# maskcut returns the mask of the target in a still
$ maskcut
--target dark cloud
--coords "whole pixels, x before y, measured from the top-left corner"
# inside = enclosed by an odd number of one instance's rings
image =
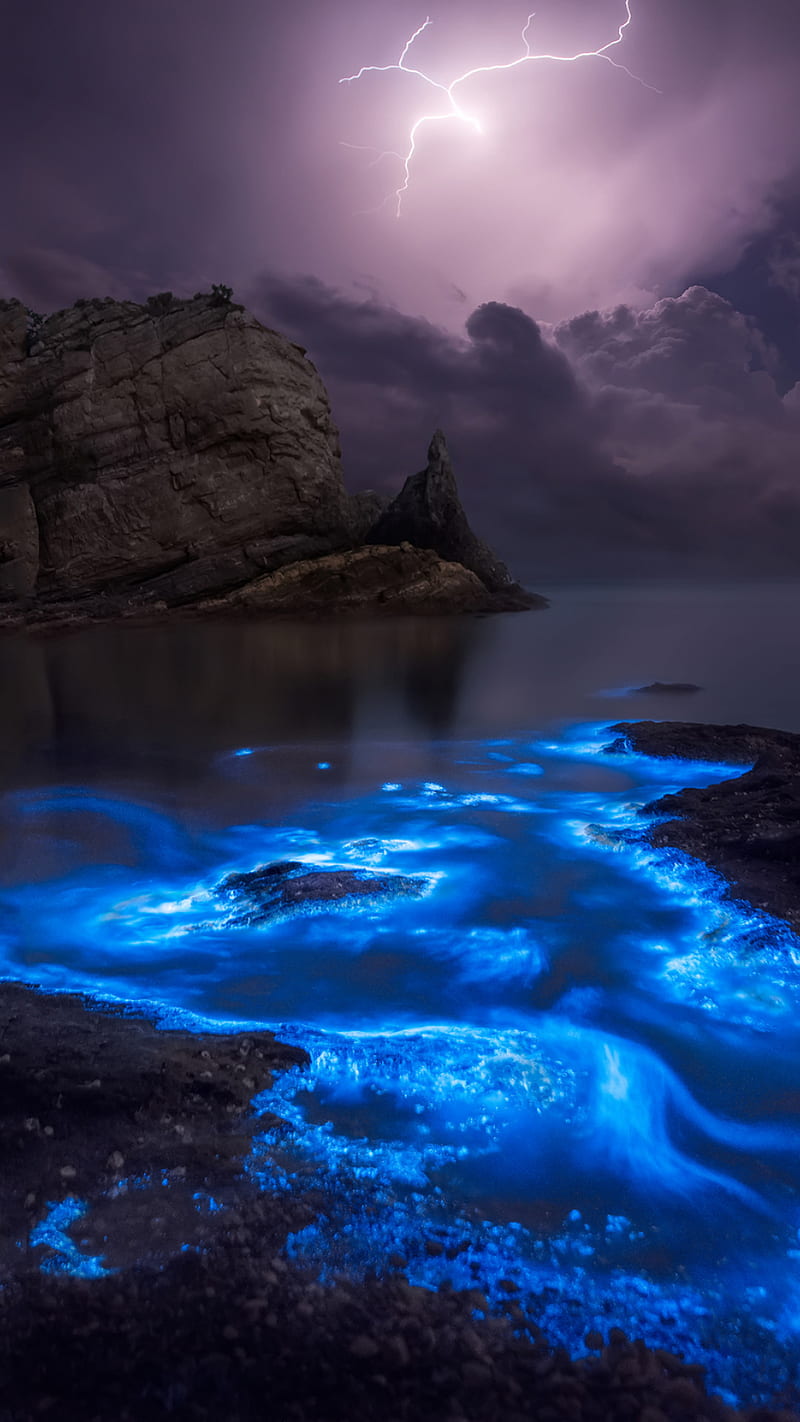
[[[781,185],[771,200],[769,220],[765,228],[748,242],[736,264],[728,271],[701,269],[693,273],[694,281],[713,289],[730,301],[737,310],[754,318],[777,357],[775,371],[778,387],[783,392],[800,380],[800,174],[795,174],[793,180]]]
[[[790,296],[796,303],[800,303],[800,235],[794,232],[779,235],[774,241],[768,258],[769,278],[771,284]]]
[[[588,312],[546,333],[521,309],[490,301],[469,314],[462,338],[371,300],[353,299],[314,280],[264,279],[253,299],[257,309],[306,345],[328,384],[342,435],[350,486],[392,489],[419,466],[429,431],[439,423],[448,432],[467,506],[479,526],[527,575],[605,571],[667,571],[694,568],[787,572],[797,567],[800,530],[800,400],[782,400],[769,369],[770,349],[753,323],[717,294],[698,287],[641,312],[622,305],[610,312]]]
[[[6,252],[3,262],[3,272],[8,289],[34,309],[47,313],[73,304],[77,299],[88,296],[134,299],[147,282],[143,274],[132,273],[127,276],[109,269],[83,256],[58,249],[29,247],[23,250]]]
[[[219,280],[240,288],[262,268],[311,270],[334,286],[370,271],[383,298],[459,326],[462,309],[493,295],[555,322],[592,305],[651,304],[654,293],[676,293],[692,279],[730,269],[750,241],[773,228],[775,187],[796,182],[800,143],[796,112],[800,65],[800,11],[795,0],[670,0],[669,6],[638,0],[620,57],[661,92],[657,94],[606,64],[541,65],[469,81],[460,96],[483,130],[453,124],[425,129],[401,221],[390,198],[402,178],[401,152],[421,103],[433,97],[413,77],[387,74],[344,86],[338,80],[363,64],[389,64],[424,17],[417,0],[304,0],[280,7],[253,0],[138,0],[131,5],[85,0],[45,5],[5,0],[6,65],[0,99],[0,125],[5,138],[0,263],[28,249],[74,252],[108,273],[147,272],[151,289],[182,288],[174,273],[185,273],[189,291]],[[443,77],[489,61],[504,62],[520,53],[521,8],[510,0],[466,0],[458,6],[441,5],[413,57]],[[538,43],[557,52],[601,43],[617,32],[624,0],[541,0],[534,23]]]

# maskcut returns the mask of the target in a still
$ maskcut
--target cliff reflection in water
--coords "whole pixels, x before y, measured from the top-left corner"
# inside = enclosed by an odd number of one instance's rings
[[[435,738],[446,736],[457,714],[467,669],[486,637],[487,623],[473,617],[379,622],[184,624],[152,628],[100,628],[57,639],[9,639],[0,646],[0,667],[7,692],[0,700],[0,763],[11,782],[23,767],[26,781],[34,764],[44,774],[106,766],[116,771],[154,753],[164,757],[158,773],[179,782],[191,756],[203,758],[223,745],[246,746],[314,740],[344,741],[379,724],[382,730]]]

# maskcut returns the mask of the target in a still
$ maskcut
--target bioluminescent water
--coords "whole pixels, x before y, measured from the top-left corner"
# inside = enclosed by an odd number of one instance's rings
[[[345,731],[329,674],[284,663],[282,735],[250,688],[246,718],[224,704],[246,681],[220,686],[219,731],[180,725],[177,699],[169,737],[154,729],[139,692],[140,734],[120,701],[97,720],[96,698],[72,698],[80,708],[23,755],[0,800],[0,943],[4,976],[154,1007],[164,1023],[265,1025],[310,1052],[311,1067],[286,1073],[254,1105],[286,1123],[256,1137],[247,1165],[249,1179],[274,1192],[317,1183],[328,1204],[317,1222],[290,1239],[289,1250],[324,1273],[402,1267],[414,1283],[479,1288],[489,1309],[512,1295],[532,1305],[550,1336],[578,1349],[588,1328],[617,1326],[707,1363],[713,1384],[731,1398],[753,1402],[798,1382],[800,1313],[800,945],[785,926],[725,897],[717,876],[688,858],[643,846],[637,807],[682,784],[709,784],[741,769],[607,753],[609,720],[643,714],[641,707],[596,700],[603,687],[665,679],[707,681],[692,658],[670,658],[665,633],[657,662],[613,657],[580,699],[561,686],[562,715],[493,713],[484,676],[469,695],[451,683],[449,713],[442,688],[441,646],[386,630],[367,634],[385,657],[359,663]],[[346,869],[419,882],[421,891],[298,903],[254,925],[218,889],[227,876],[286,860],[311,872]],[[49,1208],[30,1241],[49,1245],[49,1267],[93,1275],[115,1266],[112,1200],[104,1253],[80,1200]],[[475,625],[475,664],[502,666],[503,637],[531,657],[544,623],[531,618]],[[169,1195],[172,1181],[120,1181],[115,1194]],[[196,1198],[199,1225],[227,1203]],[[81,662],[56,644],[48,670]],[[726,719],[745,719],[729,693]]]

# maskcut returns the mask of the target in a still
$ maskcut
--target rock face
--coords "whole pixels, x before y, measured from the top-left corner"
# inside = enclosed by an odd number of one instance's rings
[[[349,537],[353,546],[358,546],[368,541],[368,535],[378,519],[388,506],[391,500],[373,490],[362,490],[349,496],[347,513]]]
[[[743,774],[703,788],[688,787],[675,794],[668,794],[644,808],[644,813],[673,816],[647,830],[646,839],[656,847],[682,850],[712,866],[728,881],[730,894],[765,908],[800,931],[800,734],[743,725],[715,725],[663,722],[622,723],[609,727],[618,736],[608,749],[638,751],[644,754],[748,766]]]
[[[86,300],[33,324],[20,301],[0,301],[0,587],[0,623],[9,626],[45,621],[77,626],[84,617],[160,616],[180,606],[329,613],[371,606],[377,611],[456,612],[515,610],[545,603],[524,593],[472,532],[461,508],[443,436],[434,436],[427,470],[410,480],[393,504],[373,492],[347,496],[342,480],[339,439],[324,386],[304,350],[219,294],[178,301],[167,293],[145,303]]]
[[[262,613],[328,616],[332,610],[338,613],[393,614],[479,613],[503,610],[502,595],[491,595],[477,576],[458,563],[445,562],[433,552],[404,543],[396,547],[369,546],[296,563],[251,582],[222,599],[200,605],[200,611],[224,614],[235,608]],[[517,602],[510,597],[507,610],[517,610]]]
[[[344,540],[346,499],[341,476],[338,435],[321,380],[301,349],[239,308],[207,297],[145,306],[108,300],[82,303],[47,320],[29,348],[25,310],[18,302],[0,303],[0,351],[5,359],[0,392],[0,524],[2,531],[2,584],[4,591],[70,599],[127,585],[176,603],[234,585],[284,560],[287,539],[322,539],[325,551]]]
[[[443,432],[437,429],[430,443],[426,468],[407,479],[400,493],[374,523],[364,540],[369,543],[389,545],[407,542],[421,548],[432,549],[447,561],[461,564],[476,575],[490,592],[501,593],[508,598],[518,596],[520,606],[532,606],[529,596],[515,581],[507,568],[472,531],[460,501],[451,461]]]

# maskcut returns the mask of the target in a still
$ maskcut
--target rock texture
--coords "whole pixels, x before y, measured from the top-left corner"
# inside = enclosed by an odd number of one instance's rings
[[[349,496],[347,514],[349,538],[353,546],[358,546],[368,541],[370,532],[391,501],[389,497],[380,494],[373,490],[362,490]]]
[[[744,773],[704,788],[688,787],[675,794],[668,794],[644,808],[644,813],[672,816],[647,831],[647,841],[657,847],[683,850],[715,868],[728,882],[730,893],[787,920],[796,930],[800,930],[800,735],[746,725],[715,725],[663,722],[620,723],[609,728],[618,735],[609,749],[634,750],[645,754],[748,766]]]
[[[275,573],[254,580],[221,600],[201,604],[200,611],[224,615],[235,609],[274,614],[328,616],[332,613],[395,614],[477,613],[519,609],[514,595],[491,594],[478,577],[460,564],[443,561],[436,553],[404,543],[396,547],[371,546],[292,564]]]
[[[228,875],[218,887],[217,896],[231,907],[231,915],[226,921],[229,926],[263,925],[286,917],[369,901],[383,901],[398,897],[420,897],[426,888],[426,881],[418,877],[374,873],[349,869],[319,870],[301,862],[285,861],[262,866],[252,871]]]
[[[309,1061],[303,1050],[278,1042],[270,1031],[230,1034],[158,1029],[150,1020],[113,1009],[100,1010],[78,997],[66,994],[46,995],[19,984],[0,984],[0,1147],[4,1163],[0,1186],[0,1276],[26,1262],[22,1241],[53,1205],[72,1195],[102,1209],[110,1208],[108,1194],[120,1178],[169,1175],[174,1186],[177,1236],[172,1247],[178,1250],[197,1211],[191,1197],[199,1188],[216,1191],[238,1177],[254,1131],[266,1127],[249,1109],[252,1098],[271,1084],[274,1073]],[[144,1190],[146,1238],[154,1245],[163,1208]],[[123,1200],[117,1207],[119,1235],[130,1238],[139,1207]],[[158,1243],[165,1249],[169,1242],[163,1232]]]
[[[301,349],[238,307],[204,296],[190,301],[153,301],[147,306],[109,300],[80,303],[47,319],[30,345],[24,308],[17,302],[0,302],[0,474],[3,590],[67,599],[127,586],[176,603],[236,584],[286,560],[287,539],[322,540],[325,551],[346,539],[346,499],[341,475],[339,442],[323,383]]]
[[[507,568],[473,532],[460,502],[452,465],[443,433],[437,429],[430,443],[426,468],[407,480],[398,496],[378,518],[366,536],[365,542],[387,545],[407,542],[418,547],[432,549],[447,561],[460,564],[472,571],[490,592],[502,594],[509,604],[516,598],[520,608],[533,606],[535,601],[517,584]]]
[[[538,1325],[536,1308],[511,1300],[500,1317],[484,1317],[486,1301],[479,1289],[428,1291],[395,1274],[358,1283],[343,1277],[325,1286],[281,1256],[253,1208],[238,1212],[237,1228],[207,1251],[185,1253],[161,1271],[133,1271],[90,1282],[32,1274],[0,1292],[0,1363],[7,1422],[39,1422],[43,1416],[66,1422],[372,1422],[670,1422],[797,1422],[796,1387],[788,1383],[785,1398],[739,1412],[707,1389],[702,1366],[628,1336],[619,1328],[587,1333],[585,1356],[572,1358],[565,1349],[551,1345]],[[731,1338],[730,1347],[739,1356],[743,1343]],[[796,1375],[788,1358],[785,1375]]]
[[[34,322],[19,301],[0,301],[0,624],[10,626],[55,620],[62,626],[78,625],[83,617],[113,619],[132,612],[160,616],[177,607],[229,608],[329,613],[370,605],[377,611],[451,612],[516,610],[546,603],[528,596],[473,534],[461,508],[443,436],[435,435],[426,472],[413,478],[391,505],[372,491],[347,496],[342,480],[339,439],[324,386],[304,351],[219,293],[179,301],[166,292],[145,304],[93,299]]]

